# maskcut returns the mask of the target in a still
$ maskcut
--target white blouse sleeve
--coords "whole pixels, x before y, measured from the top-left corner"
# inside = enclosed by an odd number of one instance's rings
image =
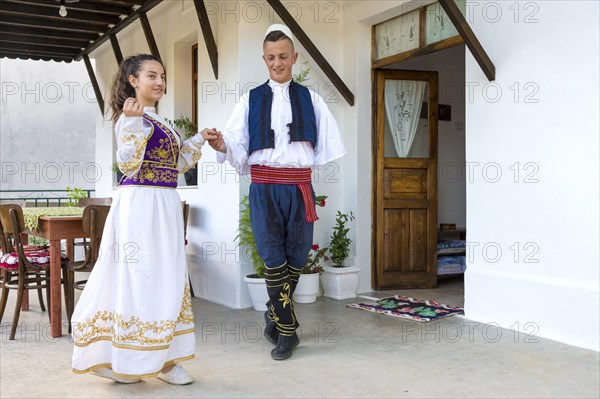
[[[121,114],[115,125],[115,132],[117,144],[116,158],[117,164],[122,173],[127,176],[132,176],[139,171],[142,163],[147,142],[152,134],[152,127],[149,123],[145,123],[143,117],[127,117]]]
[[[235,107],[233,112],[224,130],[223,135],[224,141],[227,148],[227,153],[217,152],[217,162],[221,163],[228,161],[236,170],[241,175],[249,174],[248,163],[249,135],[248,122],[249,98],[246,93]]]
[[[318,168],[322,167],[326,164],[343,156],[346,152],[338,125],[323,98],[311,91],[316,120],[318,136],[317,143],[315,150],[314,164]]]
[[[198,133],[189,139],[183,142],[182,143],[180,150],[179,158],[177,167],[180,173],[183,173],[192,168],[200,159],[202,155],[201,149],[205,142],[205,141],[201,134]]]

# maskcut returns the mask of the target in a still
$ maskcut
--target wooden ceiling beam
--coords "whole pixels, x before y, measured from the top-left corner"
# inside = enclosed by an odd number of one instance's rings
[[[87,41],[74,42],[72,41],[66,41],[63,39],[50,38],[46,37],[18,35],[14,34],[1,33],[0,38],[0,42],[8,42],[28,44],[32,44],[47,45],[51,47],[58,47],[71,48],[79,51],[83,48],[85,48],[88,43]]]
[[[98,104],[100,109],[101,115],[104,116],[104,102],[100,88],[90,61],[88,55],[84,53],[83,58],[86,67],[96,98]]]
[[[218,50],[211,27],[206,8],[204,0],[194,0],[194,3],[198,18],[202,31],[211,64],[215,78],[218,79]]]
[[[101,45],[106,41],[110,39],[110,34],[115,34],[125,28],[139,17],[140,12],[148,12],[157,5],[161,3],[164,0],[146,0],[142,6],[102,35],[102,36],[91,44],[79,54],[77,56],[75,59],[77,61],[81,60],[84,54],[89,54]]]
[[[467,46],[490,82],[495,80],[495,66],[489,57],[458,7],[453,0],[439,0],[440,4],[457,30]]]
[[[2,15],[2,22],[7,25],[26,27],[32,27],[46,29],[53,29],[57,30],[81,32],[94,33],[101,33],[105,31],[107,27],[103,27],[98,25],[78,23],[67,21],[54,21],[30,17],[25,18],[9,15]]]
[[[65,5],[68,11],[72,10],[111,15],[118,17],[120,15],[127,15],[132,12],[132,5],[128,6],[115,6],[100,4],[96,4],[79,1],[75,3],[66,3]],[[60,7],[60,3],[55,0],[2,0],[4,1],[19,4],[24,4],[44,6],[55,9],[57,13]]]
[[[73,22],[99,25],[104,27],[109,24],[113,24],[119,21],[118,17],[79,11],[71,10],[67,7],[68,12],[66,17],[61,17],[58,12],[58,8],[36,5],[10,3],[4,1],[0,3],[0,12],[6,15],[13,15],[19,18],[29,18],[33,16],[37,18],[48,20],[52,23],[55,21],[60,22]]]
[[[101,4],[112,6],[132,6],[136,5],[141,6],[146,0],[92,0],[84,0],[88,3],[92,3]]]
[[[280,0],[267,0],[267,1],[282,20],[284,24],[288,26],[296,38],[308,52],[315,62],[332,82],[340,94],[345,98],[349,105],[354,106],[354,95],[340,77],[337,73],[295,20]]]
[[[109,38],[111,43],[111,46],[117,62],[117,65],[120,65],[123,59],[123,57],[118,40],[115,34],[111,34]]]
[[[0,51],[9,51],[20,50],[28,52],[34,52],[38,54],[51,54],[61,56],[69,56],[74,57],[77,53],[77,48],[75,51],[64,48],[58,47],[52,47],[29,44],[20,44],[5,42],[0,41]]]
[[[94,33],[89,33],[71,32],[55,30],[35,28],[36,27],[21,27],[13,25],[4,25],[0,24],[0,35],[9,34],[47,38],[54,38],[66,41],[85,41],[86,45],[95,40],[99,36]]]
[[[146,12],[140,12],[139,17],[145,37],[151,53],[153,55],[159,59],[163,60],[162,59],[152,31],[151,26],[147,17]]]

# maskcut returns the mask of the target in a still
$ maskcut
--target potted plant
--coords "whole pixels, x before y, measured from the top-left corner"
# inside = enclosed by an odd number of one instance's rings
[[[176,128],[179,132],[183,132],[184,136],[183,139],[187,140],[193,136],[198,133],[198,129],[197,125],[192,122],[188,117],[181,114],[180,116],[172,121],[166,118],[165,119],[172,127]],[[192,186],[197,185],[197,164],[191,168],[184,172],[184,175],[187,186]]]
[[[298,73],[293,75],[292,78],[296,83],[307,86],[303,84],[310,79],[310,66],[306,66],[308,65],[308,61],[304,61],[300,63],[303,67],[301,69]]]
[[[356,289],[358,285],[358,273],[360,270],[358,267],[345,265],[345,261],[349,257],[350,247],[352,240],[348,237],[349,227],[346,225],[355,218],[352,212],[344,213],[337,211],[336,221],[330,240],[329,249],[330,257],[335,265],[324,267],[324,271],[321,277],[321,282],[323,286],[324,296],[335,299],[344,299],[356,297]]]
[[[317,297],[320,293],[320,286],[319,277],[324,268],[321,265],[321,260],[326,261],[330,259],[326,255],[328,248],[326,247],[320,248],[318,244],[313,244],[307,258],[307,263],[299,277],[299,280],[293,295],[293,300],[298,303],[310,303],[315,302]],[[326,203],[327,196],[322,195],[320,196],[315,196],[315,203],[317,206],[324,207]]]
[[[119,168],[117,162],[113,162],[111,166],[111,170],[115,173],[116,179],[116,183],[118,184],[122,178],[123,176],[123,174]]]
[[[320,248],[318,244],[313,244],[308,255],[307,263],[301,274],[293,296],[293,300],[298,303],[310,303],[315,302],[319,292],[319,279],[320,275],[323,271],[323,267],[321,265],[321,260],[326,261],[329,259],[326,254],[329,249],[326,247]]]
[[[68,186],[66,187],[67,195],[68,199],[69,197],[69,203],[68,201],[67,206],[73,207],[77,206],[79,200],[87,197],[87,195],[85,191],[81,188],[74,187],[72,188]]]
[[[258,311],[267,311],[266,304],[269,300],[264,274],[265,270],[265,265],[258,253],[250,220],[249,196],[245,195],[240,203],[241,211],[238,232],[236,239],[238,243],[243,249],[245,256],[252,264],[255,273],[245,276],[244,280],[247,284],[251,299],[252,299],[254,309]]]

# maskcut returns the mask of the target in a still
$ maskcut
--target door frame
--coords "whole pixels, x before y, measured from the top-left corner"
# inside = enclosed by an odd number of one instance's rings
[[[437,179],[438,147],[438,71],[403,70],[391,69],[372,69],[372,75],[372,202],[372,228],[371,235],[375,240],[371,253],[371,284],[374,289],[387,289],[391,287],[383,287],[381,282],[377,265],[383,258],[383,251],[379,251],[380,243],[383,243],[383,226],[378,226],[378,218],[380,210],[378,206],[378,197],[384,194],[378,190],[383,186],[384,157],[382,150],[384,135],[377,129],[384,121],[384,112],[378,112],[379,107],[385,105],[380,103],[380,87],[386,78],[427,81],[429,85],[428,96],[428,123],[430,127],[429,138],[429,158],[415,158],[415,160],[428,160],[428,174]],[[437,283],[437,252],[436,248],[437,238],[437,180],[427,192],[428,206],[428,221],[427,240],[428,244],[427,255],[429,265],[436,273],[428,287],[435,287]]]

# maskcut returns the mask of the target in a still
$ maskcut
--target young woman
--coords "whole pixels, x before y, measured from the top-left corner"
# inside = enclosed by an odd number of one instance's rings
[[[193,358],[195,348],[194,325],[188,281],[181,200],[176,190],[178,175],[193,166],[201,156],[201,148],[205,141],[200,133],[185,142],[156,113],[156,107],[166,88],[165,71],[161,61],[154,56],[142,54],[124,59],[112,85],[111,101],[117,146],[117,163],[124,176],[114,197],[102,237],[101,255],[92,272],[72,316],[74,346],[73,371],[77,373],[90,373],[124,383],[130,383],[154,376],[171,384],[181,385],[191,383],[192,379],[179,363]],[[202,133],[206,136],[212,131],[205,128]]]

